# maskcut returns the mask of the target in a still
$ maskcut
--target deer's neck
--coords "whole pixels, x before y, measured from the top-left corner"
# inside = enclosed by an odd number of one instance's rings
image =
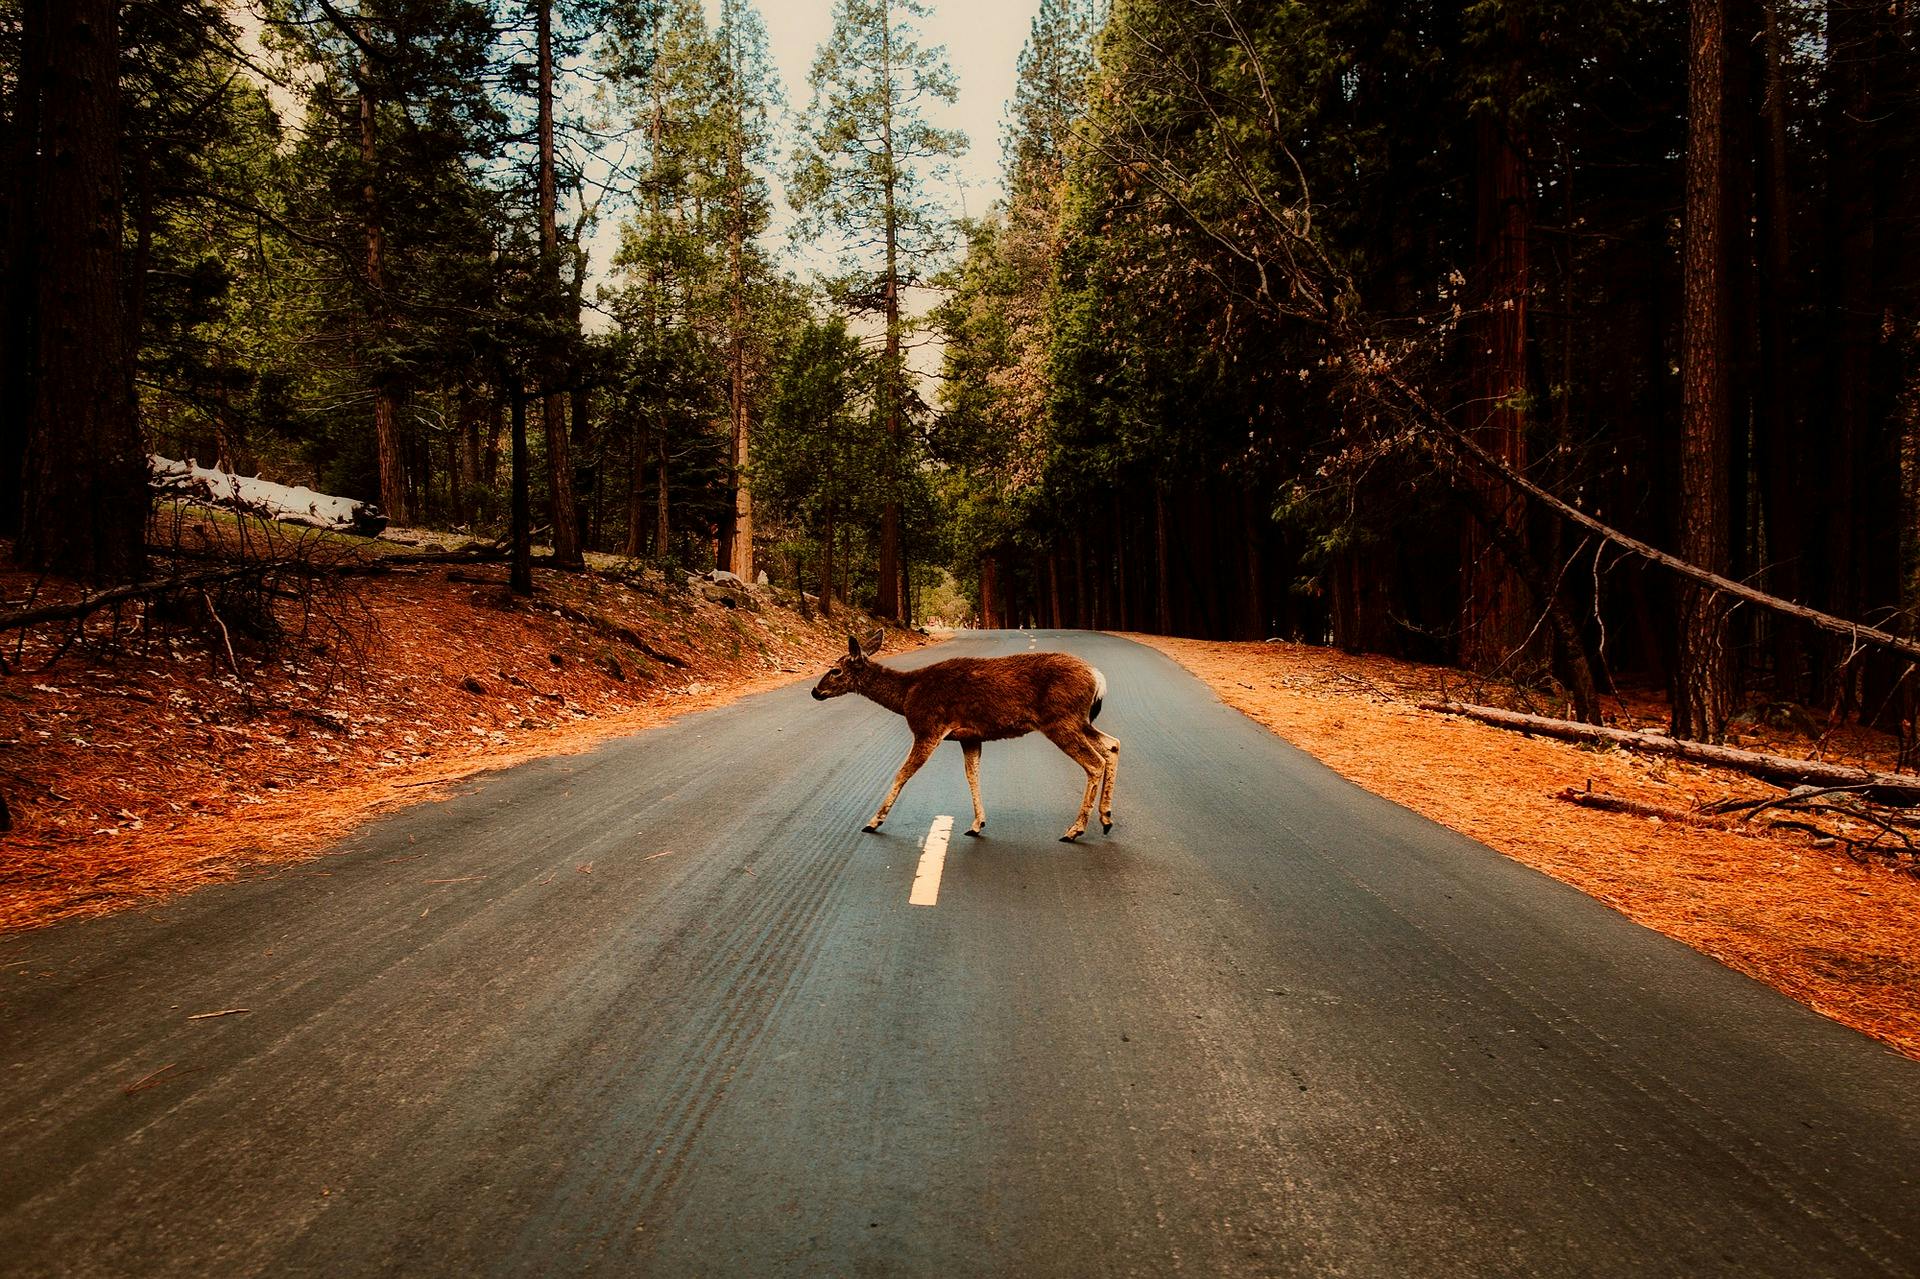
[[[867,698],[896,713],[904,714],[907,697],[914,681],[914,673],[887,667],[878,663],[869,663],[860,681],[857,691]]]

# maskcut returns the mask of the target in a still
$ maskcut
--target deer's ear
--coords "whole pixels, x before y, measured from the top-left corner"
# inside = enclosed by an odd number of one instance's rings
[[[848,635],[848,650],[850,656],[859,656],[861,653],[861,646],[859,640],[851,634]]]
[[[876,630],[873,634],[865,643],[863,647],[868,654],[878,653],[884,647],[886,636],[884,628]]]

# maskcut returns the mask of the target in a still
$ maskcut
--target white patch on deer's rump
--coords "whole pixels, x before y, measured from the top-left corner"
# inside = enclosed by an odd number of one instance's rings
[[[915,906],[931,906],[936,905],[945,857],[954,821],[950,814],[935,817],[923,845],[923,849],[910,890],[909,904]]]
[[[1094,702],[1102,702],[1108,690],[1107,680],[1103,673],[1097,668],[1090,668],[1094,677],[1095,685]]]

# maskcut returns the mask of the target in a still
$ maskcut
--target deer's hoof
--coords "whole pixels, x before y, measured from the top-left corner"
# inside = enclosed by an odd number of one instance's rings
[[[970,828],[964,832],[965,835],[971,837],[979,837],[982,831],[978,828]]]
[[[871,822],[862,827],[863,832],[870,833],[876,833],[879,829],[879,823],[875,822]]]
[[[1102,824],[1103,830],[1103,834],[1110,833],[1112,829],[1113,823],[1110,821],[1103,821]]]
[[[1072,843],[1076,843],[1078,832],[1065,834],[1059,838],[1059,842]]]

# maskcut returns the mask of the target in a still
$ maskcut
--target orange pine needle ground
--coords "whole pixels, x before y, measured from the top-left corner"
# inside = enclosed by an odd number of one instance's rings
[[[466,567],[367,579],[359,591],[375,627],[364,658],[335,686],[301,667],[251,671],[244,691],[221,654],[191,641],[154,645],[101,666],[68,656],[42,667],[32,645],[7,654],[12,671],[0,682],[0,788],[11,810],[13,830],[0,836],[0,933],[112,910],[314,856],[368,817],[433,797],[446,783],[539,757],[575,752],[686,713],[816,674],[844,649],[847,627],[871,625],[865,617],[805,621],[760,591],[761,607],[729,608],[693,590],[637,590],[602,579],[538,570],[538,598],[605,617],[688,662],[684,670],[653,661],[615,637],[535,608],[505,606],[503,567]],[[23,574],[0,574],[0,594],[18,602],[34,585]]]

